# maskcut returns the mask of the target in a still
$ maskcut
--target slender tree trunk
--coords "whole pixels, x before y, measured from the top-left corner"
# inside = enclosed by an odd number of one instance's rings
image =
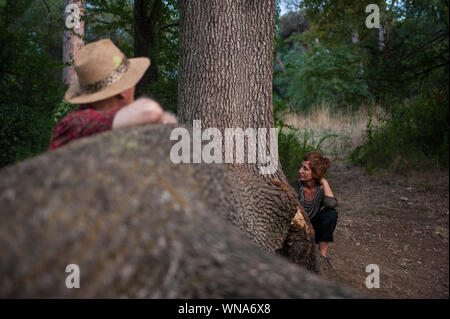
[[[196,120],[201,120],[202,129],[211,127],[219,129],[225,138],[225,128],[268,128],[274,128],[272,97],[272,91],[275,0],[210,0],[206,1],[190,0],[180,0],[180,51],[178,113],[181,122],[191,124]],[[275,173],[264,175],[259,174],[260,163],[233,163],[228,164],[230,179],[234,180],[234,187],[230,190],[244,208],[242,216],[229,216],[229,220],[238,227],[260,246],[271,252],[282,251],[286,254],[293,253],[291,260],[300,263],[309,263],[310,268],[315,268],[315,259],[306,258],[311,255],[313,243],[311,236],[311,225],[302,211],[298,207],[297,195],[288,184],[279,163]],[[293,244],[299,248],[294,251],[290,249]],[[245,142],[245,155],[249,147]],[[262,145],[257,141],[257,149]]]
[[[134,57],[149,57],[151,61],[151,66],[144,76],[138,84],[136,90],[136,95],[148,94],[148,91],[152,83],[156,82],[158,79],[157,73],[158,73],[156,53],[158,49],[157,46],[159,34],[156,29],[157,24],[160,14],[162,4],[162,0],[135,0],[133,9],[134,17]]]
[[[359,34],[357,28],[352,34],[352,43],[357,44],[359,43]]]
[[[287,73],[287,72],[281,59],[279,55],[280,54],[277,54],[276,59],[277,63],[279,66],[283,74],[286,75]]]
[[[73,62],[78,52],[84,45],[84,19],[85,1],[75,0],[64,0],[64,22],[68,30],[64,30],[63,41],[63,62],[73,65]],[[63,70],[63,81],[68,84],[70,84],[77,77],[73,66],[66,66]],[[67,12],[66,9],[70,5],[76,5],[79,11]],[[76,19],[79,19],[79,24],[76,23]],[[69,14],[71,17],[68,18]]]
[[[380,28],[378,30],[378,36],[379,50],[382,51],[384,50],[385,46],[385,30],[382,24],[381,26],[380,24]]]

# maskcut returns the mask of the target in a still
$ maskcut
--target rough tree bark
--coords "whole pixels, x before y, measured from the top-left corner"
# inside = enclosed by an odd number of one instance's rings
[[[218,128],[225,137],[225,128],[274,128],[272,97],[272,91],[275,0],[212,0],[206,1],[180,0],[180,53],[178,111],[181,122],[190,124],[199,119],[203,128],[209,127]],[[229,174],[241,188],[233,192],[244,204],[245,208],[242,212],[242,216],[228,216],[230,220],[260,246],[271,252],[277,251],[290,256],[291,260],[318,271],[317,252],[314,248],[311,225],[306,216],[299,207],[297,196],[288,184],[278,161],[278,168],[275,173],[268,175],[259,175],[260,163],[228,164]],[[245,142],[245,155],[249,148]],[[261,147],[256,140],[256,148]],[[279,200],[286,197],[290,200]]]
[[[238,212],[243,207],[229,192],[232,183],[223,166],[210,164],[173,164],[169,154],[174,143],[169,137],[174,125],[166,126],[152,125],[113,131],[83,139],[57,150],[7,168],[0,171],[0,298],[260,298],[304,298],[363,297],[360,293],[324,280],[305,269],[264,251],[250,241],[224,218],[230,211]],[[80,272],[80,289],[66,289],[66,266],[70,264],[78,265]]]
[[[306,270],[269,253],[285,249],[293,261],[313,266],[318,265],[313,259],[310,232],[306,229],[309,222],[297,208],[297,196],[286,182],[281,169],[271,176],[259,176],[256,165],[228,165],[227,169],[221,165],[207,164],[174,164],[168,155],[174,143],[168,136],[174,127],[154,125],[113,131],[76,141],[65,147],[0,171],[0,275],[0,297],[117,297],[220,298],[295,298],[362,297],[359,293],[323,280]],[[227,109],[219,104],[215,114],[225,113],[223,125],[217,116],[205,125],[222,128],[232,125],[272,125],[271,102],[267,83],[258,83],[257,73],[267,80],[272,78],[263,62],[273,63],[266,52],[258,64],[263,69],[247,74],[247,84],[244,74],[236,73],[236,87],[225,89],[226,97],[232,98],[234,93],[246,94],[259,104],[258,109],[245,100],[232,100]],[[228,6],[238,5],[239,10],[227,13],[249,17],[261,14],[268,18],[270,9],[265,9],[256,1],[223,1]],[[65,285],[67,275],[65,271],[68,264],[77,264],[81,271],[81,289],[67,289]],[[256,36],[261,50],[266,51],[265,40],[256,30],[241,30],[243,36]],[[246,107],[259,114],[253,122],[235,111],[249,112]],[[242,85],[260,90],[256,92],[235,92]],[[210,86],[221,95],[220,82],[210,82]],[[258,247],[224,219],[238,226]],[[225,71],[218,69],[226,80],[234,81]],[[246,57],[253,67],[258,57]],[[195,58],[193,63],[206,63],[208,59]],[[214,96],[206,94],[202,98],[207,101]],[[257,30],[257,23],[245,26]],[[208,115],[201,107],[202,119]],[[236,22],[232,28],[241,28]]]
[[[159,36],[155,29],[159,17],[162,4],[162,0],[135,0],[133,5],[134,23],[134,57],[149,57],[151,61],[151,65],[148,71],[144,75],[137,85],[136,90],[136,96],[144,94],[148,94],[148,90],[152,83],[157,81],[158,68],[157,61],[153,53],[155,50],[155,45],[158,41],[157,37]]]
[[[84,45],[84,19],[85,1],[75,0],[64,0],[64,23],[66,23],[68,16],[71,15],[75,19],[79,18],[79,26],[67,27],[70,29],[64,31],[63,40],[63,62],[66,63],[72,64],[78,52]],[[76,77],[76,73],[73,66],[66,66],[63,70],[63,80],[66,84],[70,84]],[[74,11],[70,12],[66,11],[66,8],[70,5],[76,5],[78,9]],[[72,26],[72,21],[77,22],[70,19],[69,26]]]

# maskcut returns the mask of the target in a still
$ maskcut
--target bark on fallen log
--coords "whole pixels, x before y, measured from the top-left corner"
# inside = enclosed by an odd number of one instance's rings
[[[240,216],[243,204],[233,197],[232,185],[224,167],[210,164],[173,164],[169,158],[170,147],[176,142],[168,140],[172,126],[159,126],[155,125],[109,132],[79,141],[55,151],[4,169],[0,173],[0,297],[5,298],[220,298],[339,298],[365,297],[358,292],[325,280],[305,269],[260,248],[227,220],[232,216]],[[66,267],[71,263],[80,267],[80,289],[66,288]],[[262,218],[258,229],[269,227]]]

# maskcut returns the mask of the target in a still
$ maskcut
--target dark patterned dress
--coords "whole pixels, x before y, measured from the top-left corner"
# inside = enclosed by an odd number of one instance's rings
[[[65,117],[57,123],[53,131],[50,143],[49,150],[53,150],[57,148],[68,144],[77,139],[101,133],[111,129],[113,120],[116,114],[121,109],[118,107],[108,111],[99,111],[88,105],[84,106],[81,106],[71,112]]]
[[[303,188],[303,184],[299,179],[290,184],[298,193],[300,204],[307,214],[315,231],[315,243],[324,242],[333,242],[334,240],[333,234],[338,221],[338,213],[336,209],[338,205],[336,198],[323,195],[325,191],[318,186],[314,197],[312,201],[306,201]]]

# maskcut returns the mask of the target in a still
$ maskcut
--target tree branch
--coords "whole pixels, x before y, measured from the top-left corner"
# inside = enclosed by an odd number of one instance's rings
[[[445,32],[440,34],[431,40],[427,42],[424,44],[420,45],[413,50],[413,51],[402,58],[403,61],[405,61],[413,57],[423,51],[434,42],[438,41],[438,43],[443,41],[444,40],[448,37],[448,32]],[[438,32],[439,34],[442,30]]]
[[[49,14],[50,13],[51,13],[50,9],[48,5],[45,0],[42,0],[42,1],[46,7]]]
[[[162,27],[161,26],[160,31],[162,31],[168,28],[170,28],[174,26],[179,26],[179,25],[178,21],[177,23],[173,23]]]
[[[391,82],[408,81],[413,79],[424,74],[431,72],[431,71],[440,67],[447,66],[448,64],[448,62],[444,63],[442,63],[429,68],[427,70],[417,73],[414,72],[414,75],[408,78],[401,79],[401,78],[392,79],[386,78],[379,78],[369,77],[371,78],[365,77],[356,77],[356,79],[361,80],[369,80],[382,81]],[[391,72],[394,73],[394,71]]]

